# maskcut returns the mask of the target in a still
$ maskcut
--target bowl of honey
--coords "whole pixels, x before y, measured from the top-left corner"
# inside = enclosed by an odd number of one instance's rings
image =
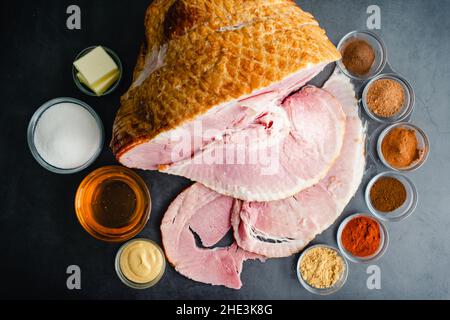
[[[140,176],[133,171],[124,167],[116,166],[106,166],[98,169],[89,174],[81,183],[77,191],[75,199],[75,207],[77,218],[84,229],[92,236],[97,239],[108,242],[124,242],[136,236],[146,225],[149,219],[151,210],[151,197],[147,186]]]

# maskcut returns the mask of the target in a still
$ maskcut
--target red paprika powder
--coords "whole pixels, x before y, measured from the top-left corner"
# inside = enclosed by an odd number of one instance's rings
[[[346,250],[354,256],[361,257],[365,257],[370,256],[377,252],[380,246],[381,240],[380,228],[378,222],[370,218],[362,216],[358,216],[348,222],[343,231],[341,237],[342,244]]]

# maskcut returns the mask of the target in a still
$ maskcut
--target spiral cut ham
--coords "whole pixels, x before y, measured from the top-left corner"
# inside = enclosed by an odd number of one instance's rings
[[[365,139],[363,126],[357,112],[357,103],[353,87],[348,79],[341,74],[336,74],[325,84],[324,89],[340,101],[347,116],[347,122],[344,143],[340,156],[325,178],[315,186],[298,193],[292,197],[282,200],[271,202],[246,202],[235,200],[232,212],[232,222],[235,238],[239,246],[246,250],[272,258],[289,256],[301,250],[317,235],[334,223],[358,189],[364,172],[365,162],[364,143]]]
[[[317,95],[314,88],[306,89],[301,93],[306,99],[297,99],[298,106],[282,103],[286,97],[303,86],[328,64],[339,59],[340,55],[312,15],[301,10],[292,0],[155,0],[146,13],[146,40],[142,48],[134,74],[133,84],[121,100],[121,105],[115,120],[111,145],[118,160],[127,167],[161,171],[186,177],[203,184],[220,193],[248,201],[269,201],[287,198],[317,183],[324,177],[339,155],[345,128],[341,109],[319,102],[315,111],[307,113],[309,96]],[[305,117],[311,121],[301,121]]]
[[[206,186],[220,193],[242,199],[255,199],[259,201],[268,201],[285,198],[316,183],[325,176],[332,164],[338,156],[342,146],[345,129],[345,115],[338,101],[327,92],[314,87],[308,86],[285,101],[280,108],[280,112],[287,116],[288,126],[278,125],[276,115],[269,114],[259,120],[271,124],[270,130],[259,123],[247,128],[240,138],[240,133],[236,133],[228,140],[210,144],[201,153],[188,160],[172,166],[164,171],[170,173],[184,176],[196,181],[200,181]],[[256,163],[245,162],[232,165],[227,164],[226,157],[230,154],[229,150],[234,151],[244,159],[256,159],[263,160]],[[206,159],[213,158],[213,155],[221,155],[224,159],[219,163],[205,164]],[[262,139],[262,147],[257,144],[258,139]],[[248,136],[256,138],[246,140]],[[268,157],[262,159],[261,154]],[[271,137],[276,141],[270,142]],[[235,185],[235,180],[240,183]],[[282,131],[277,134],[276,130]],[[267,160],[265,164],[261,161]]]
[[[208,234],[201,239],[212,239],[203,243],[209,245],[217,242],[228,229],[227,219],[231,219],[236,242],[232,247],[224,249],[207,249],[203,254],[209,258],[214,255],[214,263],[225,253],[227,258],[230,253],[238,252],[239,261],[232,259],[232,270],[237,270],[227,284],[214,282],[234,288],[241,283],[235,278],[240,272],[241,258],[246,258],[252,251],[254,257],[263,256],[269,258],[287,257],[300,251],[316,236],[328,228],[340,215],[357,190],[362,179],[365,165],[365,154],[364,145],[365,135],[363,126],[357,112],[357,103],[353,87],[348,79],[341,74],[334,74],[322,89],[315,89],[323,95],[322,99],[329,99],[332,105],[340,104],[346,115],[346,132],[341,154],[324,179],[320,183],[293,196],[283,200],[268,202],[247,202],[224,196],[197,183],[179,196],[170,207],[164,218],[162,232],[167,255],[170,261],[176,261],[175,266],[181,273],[194,280],[211,284],[212,280],[204,281],[197,276],[200,267],[202,276],[210,277],[213,272],[217,278],[224,279],[222,266],[212,263],[208,271],[198,265],[191,266],[193,260],[205,261],[195,256],[198,250],[204,250],[196,247],[188,230],[202,230],[198,233]],[[177,223],[176,219],[190,220],[182,217],[195,215],[195,219],[184,225],[183,229],[189,241],[185,241],[173,231],[173,226]],[[186,263],[191,268],[178,268]],[[291,99],[298,99],[295,94]],[[183,247],[181,243],[189,243]]]

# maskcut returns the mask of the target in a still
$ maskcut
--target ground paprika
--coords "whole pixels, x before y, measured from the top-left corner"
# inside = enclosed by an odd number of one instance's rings
[[[361,216],[357,216],[347,223],[341,235],[341,242],[345,249],[354,256],[359,257],[367,257],[376,253],[380,246],[381,242],[380,226],[377,221],[368,217]]]

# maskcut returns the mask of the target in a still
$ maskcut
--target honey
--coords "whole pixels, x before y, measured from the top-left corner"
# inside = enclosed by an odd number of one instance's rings
[[[147,187],[144,181],[135,173],[131,170],[123,167],[115,166],[109,166],[98,169],[87,176],[80,185],[76,195],[75,206],[78,219],[85,230],[94,237],[100,240],[111,242],[121,242],[130,239],[139,233],[145,226],[149,218],[151,209],[151,198]]]
[[[129,224],[133,219],[135,213],[136,203],[136,196],[134,192],[128,184],[118,179],[114,179],[112,180],[105,180],[98,186],[92,198],[92,211],[93,219],[99,224],[108,228],[121,228]]]

